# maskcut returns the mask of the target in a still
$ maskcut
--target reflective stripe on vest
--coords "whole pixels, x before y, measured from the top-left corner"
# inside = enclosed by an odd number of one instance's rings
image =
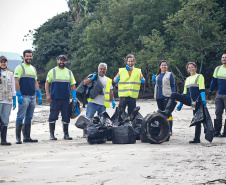
[[[120,81],[118,83],[118,96],[121,97],[127,97],[138,98],[141,83],[140,81],[141,69],[135,68],[133,70],[130,77],[128,71],[127,72],[126,68],[121,68],[119,69]]]
[[[218,66],[216,73],[216,74],[218,78],[218,79],[222,79],[225,80],[226,78],[226,77],[224,77],[218,76],[218,73],[221,66]]]
[[[112,82],[112,80],[110,78],[106,77],[107,79],[107,83],[105,88],[104,99],[104,106],[107,108],[111,107],[110,106],[110,100],[111,102],[110,97],[110,90]],[[95,99],[87,98],[87,101],[92,101]]]
[[[71,72],[68,68],[69,74],[69,79],[68,80],[64,79],[56,79],[56,70],[57,69],[53,68],[53,81],[52,79],[51,83],[54,82],[65,82],[70,83],[71,79]]]
[[[25,73],[25,69],[23,65],[21,64],[22,69],[23,73],[21,76],[21,78],[26,77],[30,78],[34,78],[35,80],[35,75],[26,75]],[[36,75],[37,73],[35,67],[32,66],[35,72]]]
[[[197,84],[199,76],[201,75],[199,73],[195,81],[195,84],[192,84],[186,85],[186,88],[195,87],[199,87],[199,84]]]

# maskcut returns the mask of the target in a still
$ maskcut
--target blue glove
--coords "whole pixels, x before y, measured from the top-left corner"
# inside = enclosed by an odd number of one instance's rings
[[[153,74],[151,82],[152,81],[154,84],[156,81],[156,75]]]
[[[38,105],[41,105],[43,102],[41,92],[41,90],[37,90],[36,93],[37,96],[39,101]]]
[[[18,97],[18,102],[21,106],[22,104],[23,106],[24,100],[22,96],[20,91],[17,91],[16,94]]]
[[[92,82],[97,76],[97,73],[93,74],[93,76],[91,78]]]
[[[116,77],[116,82],[119,82],[120,80],[120,75],[118,75],[117,79]]]
[[[207,103],[205,95],[205,92],[201,92],[200,94],[201,96],[202,102],[203,100],[203,104],[205,107]]]
[[[180,111],[183,105],[181,102],[177,107],[177,110]]]
[[[145,78],[144,80],[143,75],[141,79],[142,80],[140,80],[143,85],[145,82]]]
[[[76,110],[76,115],[79,115],[80,113],[78,105],[78,103],[76,103],[76,108],[75,112]]]
[[[113,100],[112,98],[112,108],[114,109],[116,105],[115,102],[114,98]]]
[[[13,111],[16,107],[16,96],[13,96]]]
[[[78,101],[76,97],[76,90],[72,90],[71,93],[73,97],[73,100],[76,101],[77,104]]]
[[[127,64],[126,66],[126,70],[128,70],[129,72],[130,68]]]

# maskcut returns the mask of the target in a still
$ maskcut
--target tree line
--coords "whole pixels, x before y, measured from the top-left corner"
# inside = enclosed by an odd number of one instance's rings
[[[142,69],[143,74],[146,79],[146,83],[143,90],[149,94],[153,92],[151,81],[152,74],[157,72],[158,64],[160,60],[165,59],[170,63],[170,69],[174,74],[176,78],[176,84],[178,92],[181,92],[184,80],[189,75],[186,71],[185,66],[188,61],[193,61],[197,63],[198,67],[198,72],[203,74],[205,78],[206,87],[209,87],[214,69],[216,66],[221,64],[221,55],[226,52],[226,39],[225,35],[226,21],[226,2],[222,0],[114,0],[67,0],[69,11],[55,16],[46,22],[34,31],[28,34],[32,37],[35,50],[33,63],[39,72],[40,78],[44,81],[49,70],[56,66],[57,55],[64,54],[68,56],[68,66],[73,72],[77,82],[82,81],[87,75],[96,71],[99,63],[103,62],[107,63],[108,67],[107,76],[113,78],[118,71],[118,68],[123,67],[126,55],[132,53],[135,57],[137,62],[135,66]]]

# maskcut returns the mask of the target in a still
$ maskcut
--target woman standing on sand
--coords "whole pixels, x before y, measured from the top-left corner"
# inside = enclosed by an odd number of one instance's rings
[[[161,60],[158,67],[158,71],[156,75],[153,74],[152,79],[153,85],[155,86],[154,93],[154,99],[156,99],[158,108],[159,110],[164,111],[167,104],[170,96],[173,93],[171,92],[176,92],[175,83],[175,79],[173,73],[167,71],[169,66],[168,62],[165,60]],[[168,119],[168,120],[170,127],[170,134],[172,137],[172,131],[173,119],[171,114],[170,116]]]
[[[183,95],[176,93],[172,93],[164,111],[159,110],[158,112],[159,112],[168,117],[170,116],[174,109],[177,103],[175,102],[176,100],[180,101],[180,103],[177,108],[178,111],[180,111],[183,105],[184,104],[191,107],[192,110],[194,115],[198,110],[200,106],[206,106],[207,102],[205,96],[205,86],[204,79],[203,75],[199,74],[196,73],[197,69],[197,66],[195,62],[188,62],[186,66],[187,70],[190,74],[189,78],[188,76],[185,82]],[[193,140],[188,142],[191,143],[200,143],[201,127],[201,123],[197,124],[196,125],[195,132],[195,136]]]
[[[16,107],[16,98],[15,89],[14,76],[12,72],[7,70],[8,61],[6,57],[4,56],[0,56],[0,116],[1,120],[0,121],[4,124],[1,129],[1,145],[11,145],[11,143],[9,143],[6,141],[7,133],[7,129],[9,121],[10,111],[11,113],[12,103],[13,105],[13,111]]]

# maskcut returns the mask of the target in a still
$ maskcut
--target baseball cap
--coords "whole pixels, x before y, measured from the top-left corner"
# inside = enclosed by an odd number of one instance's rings
[[[8,61],[6,57],[2,55],[1,57],[0,55],[0,61],[4,60]]]
[[[66,60],[67,60],[66,56],[65,55],[61,55],[58,57],[58,61],[59,60],[63,58]]]

